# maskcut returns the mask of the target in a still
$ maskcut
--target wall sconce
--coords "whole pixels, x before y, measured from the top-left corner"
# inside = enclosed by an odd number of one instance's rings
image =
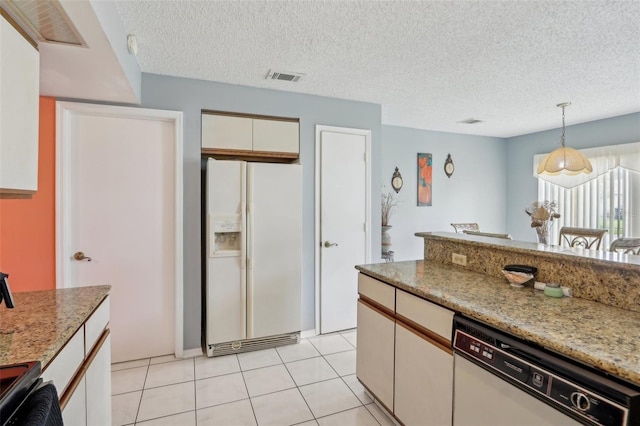
[[[398,168],[399,167],[395,167],[395,170],[393,174],[391,179],[391,183],[392,187],[395,191],[397,193],[399,192],[403,185],[403,180]]]

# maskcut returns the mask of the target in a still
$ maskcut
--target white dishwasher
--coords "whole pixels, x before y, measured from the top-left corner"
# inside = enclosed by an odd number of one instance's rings
[[[551,352],[460,315],[455,315],[454,320],[454,403],[453,425],[458,426],[517,426],[612,425],[636,426],[640,424],[640,389],[631,384],[603,374],[584,365],[580,365]]]

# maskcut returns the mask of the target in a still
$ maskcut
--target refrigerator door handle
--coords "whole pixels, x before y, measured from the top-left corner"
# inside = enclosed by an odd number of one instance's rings
[[[247,236],[246,240],[247,244],[247,269],[246,292],[247,292],[246,303],[247,338],[254,338],[253,327],[253,258],[253,243],[254,221],[253,187],[252,168],[247,166],[247,210],[246,208],[247,216]]]
[[[247,165],[244,161],[241,166],[241,226],[240,245],[241,255],[239,259],[240,263],[241,287],[240,291],[241,299],[241,326],[246,338],[248,336],[247,321],[247,306],[248,302],[247,293],[248,274],[247,269],[247,212],[247,192],[246,188],[247,178]]]

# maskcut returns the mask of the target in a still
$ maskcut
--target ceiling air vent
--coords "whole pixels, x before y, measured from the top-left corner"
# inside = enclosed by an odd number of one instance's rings
[[[467,124],[474,124],[483,122],[484,121],[472,118],[469,118],[464,120],[458,121],[458,123]]]
[[[69,45],[86,46],[86,44],[59,2],[55,0],[2,0],[3,5],[7,5],[14,17],[24,28],[32,36],[42,42],[57,43]]]
[[[266,78],[268,80],[279,80],[292,82],[296,82],[300,80],[305,74],[300,73],[286,72],[279,72],[270,70]]]

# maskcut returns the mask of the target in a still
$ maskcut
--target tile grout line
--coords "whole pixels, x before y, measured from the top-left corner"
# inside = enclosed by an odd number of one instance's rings
[[[145,379],[144,379],[141,393],[139,402],[138,403],[138,408],[136,411],[136,415],[134,419],[134,424],[136,424],[138,420],[138,418],[140,411],[142,398],[144,394],[146,381],[149,371],[150,362],[151,358],[149,358],[147,365],[147,370],[145,374]]]
[[[240,373],[243,380],[244,386],[245,384],[245,389],[247,392],[247,397],[249,401],[253,415],[255,421],[258,426],[258,422],[254,407],[253,406],[252,398],[249,392],[248,386],[244,375],[244,371],[242,370],[242,366],[240,365],[240,361],[236,353],[235,355],[240,369]],[[218,404],[221,405],[223,404]]]
[[[194,402],[194,412],[193,410],[194,416],[194,422],[195,426],[199,425],[198,424],[197,407],[197,394],[196,377],[195,358],[193,358],[193,382]]]
[[[308,341],[317,352],[317,355],[294,360],[289,362],[302,361],[320,357],[325,361],[336,375],[336,377],[317,381],[303,385],[298,385],[294,379],[287,365],[277,347],[272,349],[275,350],[280,362],[274,365],[284,365],[287,372],[295,387],[303,398],[304,402],[312,416],[313,420],[317,423],[317,419],[347,411],[357,408],[364,405],[368,412],[373,416],[377,423],[379,423],[373,414],[357,396],[351,387],[347,384],[345,380],[328,360],[326,356],[353,351],[353,350],[357,349],[352,343],[339,333],[334,334],[339,335],[353,348],[347,350],[323,354],[314,343],[307,339],[302,339]],[[347,386],[358,402],[358,406],[348,409],[339,411],[319,417],[316,417],[300,389],[300,387],[335,379],[336,378],[340,378],[343,384]],[[147,389],[146,386],[149,378],[151,362],[151,357],[147,361],[147,362],[144,382],[134,422],[138,423],[138,418],[140,414],[142,396]],[[196,380],[197,382],[195,367],[195,359],[192,358],[194,403],[194,408],[193,412],[195,417],[194,420],[197,426],[197,395]],[[248,386],[244,374],[244,370],[240,367],[240,373],[242,373],[243,380],[254,418],[257,424],[257,418],[253,404],[252,398],[249,394]],[[148,420],[153,420],[166,417],[173,415],[181,414],[192,411],[190,410],[177,413],[173,413],[167,416],[162,416]],[[154,389],[175,384],[177,383],[172,383],[161,386],[157,386],[149,389]],[[236,373],[227,373],[221,375],[213,376],[210,378],[234,374]],[[255,395],[258,396],[262,396],[280,392],[282,391],[275,391],[262,395]],[[245,371],[249,371],[272,366],[266,366],[265,367],[253,368]],[[121,371],[136,368],[138,367],[131,367],[126,369],[118,370],[116,371]],[[164,364],[180,360],[173,360],[158,364]],[[234,354],[239,365],[240,364],[237,354]],[[225,404],[217,404],[212,406],[217,406]],[[209,378],[209,377],[199,379],[201,380]],[[187,381],[178,383],[187,383]],[[130,392],[122,392],[124,394]],[[115,370],[110,373],[115,373]]]
[[[364,407],[379,425],[382,425],[375,416],[371,412],[355,393],[351,387],[345,382],[344,377],[340,375],[330,362],[326,359],[324,354],[321,353],[321,355],[338,376],[341,380],[347,387],[359,403],[360,405],[356,407],[330,414],[326,416],[322,416],[321,418],[336,414],[342,412],[348,411],[360,407]],[[330,354],[325,354],[328,355],[332,355],[338,353],[343,353],[348,352],[352,350],[357,350],[357,348],[341,334],[339,335],[354,348],[346,351],[335,352]]]
[[[276,352],[283,363],[283,365],[289,376],[293,382],[295,386],[295,388],[298,392],[302,398],[309,411],[313,418],[313,420],[316,420],[316,417],[309,404],[304,396],[301,391],[300,388],[289,370],[286,363],[282,360],[282,358],[280,354],[276,348]],[[310,342],[309,343],[317,350],[314,345]],[[304,421],[302,422],[298,422],[300,423],[304,423]],[[300,344],[300,342],[297,343]],[[317,425],[317,420],[316,423]]]
[[[173,413],[162,416],[155,417],[141,421],[142,422],[150,421],[181,414],[186,413],[193,411],[195,416],[196,412],[195,405],[195,359],[194,362],[194,381],[193,379],[194,385],[194,410],[181,411],[176,413]],[[142,395],[147,388],[145,388],[146,382],[151,364],[149,364],[146,377],[145,375],[145,381],[143,385],[143,388],[138,408],[138,412],[136,415],[136,419],[133,425],[137,425],[139,423],[137,418],[139,414],[139,410],[141,406]],[[167,384],[160,386],[153,387],[147,389],[158,389],[158,388],[171,386],[176,384],[187,383],[190,381],[180,382]],[[155,365],[160,365],[164,363],[160,363],[158,364],[152,364]],[[196,419],[197,422],[197,416]]]
[[[351,388],[344,380],[344,379],[334,367],[326,358],[324,354],[311,342],[310,342],[318,352],[322,358],[336,374],[338,379],[340,379],[349,390],[359,403],[359,406],[344,410],[324,416],[319,417],[320,418],[346,411],[357,408],[364,405],[360,400],[355,393]],[[355,347],[345,351],[334,352],[326,355],[333,355],[333,354],[349,352],[356,349]],[[343,336],[339,334],[349,345],[353,347],[353,345]],[[335,378],[327,379],[318,381],[313,383],[319,383],[321,382],[336,379]],[[317,423],[317,420],[319,418],[314,415],[314,420],[315,418]],[[378,421],[377,420],[374,416],[374,420]]]

